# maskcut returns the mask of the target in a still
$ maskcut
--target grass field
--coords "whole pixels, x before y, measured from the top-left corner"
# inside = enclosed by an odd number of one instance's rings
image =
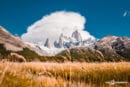
[[[129,81],[130,79],[130,62],[126,62],[110,63],[76,63],[78,62],[72,63],[69,62],[65,63],[56,63],[46,62],[48,63],[36,62],[19,63],[7,62],[0,62],[0,87],[130,87],[130,84],[120,85],[109,85],[104,83],[107,81],[109,81],[114,79],[116,81]]]

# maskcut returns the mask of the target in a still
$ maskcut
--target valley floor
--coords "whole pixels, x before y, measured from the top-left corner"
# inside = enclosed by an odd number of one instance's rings
[[[73,63],[68,62],[66,63],[56,63],[48,62],[44,63],[40,62],[32,62],[22,63],[4,62],[0,62],[0,87],[126,87],[130,87],[130,85],[129,83],[123,84],[116,84],[113,86],[113,84],[106,84],[105,82],[113,80],[118,81],[123,81],[130,82],[130,62],[106,63],[108,62],[100,63],[81,63],[77,62]]]

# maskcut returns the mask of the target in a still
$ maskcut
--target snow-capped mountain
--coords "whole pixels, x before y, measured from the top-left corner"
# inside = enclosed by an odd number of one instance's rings
[[[77,30],[73,32],[71,36],[72,37],[69,37],[65,35],[62,33],[61,34],[58,39],[59,40],[55,40],[53,43],[51,40],[51,38],[48,38],[46,39],[44,44],[43,45],[41,41],[41,43],[37,43],[33,44],[35,43],[31,44],[33,43],[27,43],[29,44],[33,47],[37,49],[41,49],[39,50],[43,51],[41,50],[45,51],[50,55],[54,55],[62,51],[62,50],[66,50],[65,49],[73,47],[86,46],[94,44],[96,40],[94,38],[90,38],[83,40],[81,36],[81,33]]]

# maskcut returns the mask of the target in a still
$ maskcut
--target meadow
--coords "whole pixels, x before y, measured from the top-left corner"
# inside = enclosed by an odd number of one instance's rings
[[[121,85],[117,84],[118,85],[111,85],[104,83],[107,81],[115,80],[116,81],[125,81],[129,82],[130,80],[130,62],[110,62],[96,63],[74,62],[59,63],[53,62],[27,62],[23,63],[5,62],[0,62],[0,87],[130,87],[130,85],[129,83]]]

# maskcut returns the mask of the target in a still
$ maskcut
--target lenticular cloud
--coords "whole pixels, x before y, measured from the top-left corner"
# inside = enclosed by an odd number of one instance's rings
[[[35,22],[35,23],[28,27],[27,32],[22,35],[22,39],[27,42],[35,43],[39,43],[44,44],[46,39],[49,38],[51,42],[53,42],[57,40],[58,40],[58,39],[61,34],[62,33],[67,36],[70,37],[75,30],[78,30],[80,32],[83,39],[93,38],[94,40],[94,37],[93,36],[88,33],[90,32],[84,31],[85,23],[86,21],[84,17],[78,13],[74,12],[60,11],[59,12],[55,12],[49,15],[44,16],[43,18]]]

